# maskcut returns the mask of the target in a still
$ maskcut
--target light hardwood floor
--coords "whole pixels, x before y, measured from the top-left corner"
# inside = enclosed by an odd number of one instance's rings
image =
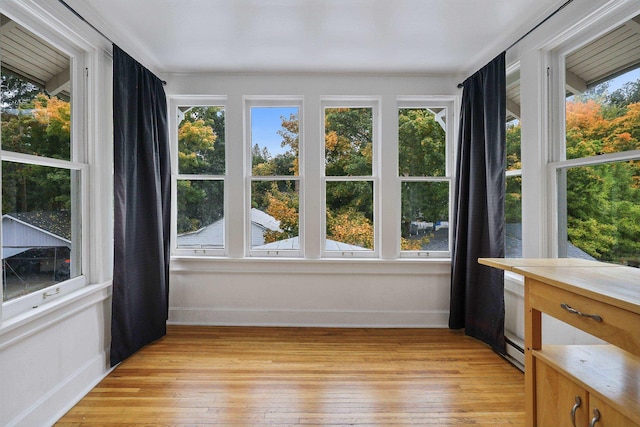
[[[397,425],[452,426],[485,426],[524,425],[524,375],[483,344],[456,331],[441,329],[362,329],[171,326],[164,338],[148,346],[121,364],[61,419],[57,426],[153,425],[280,426],[304,425],[327,426],[386,426]]]

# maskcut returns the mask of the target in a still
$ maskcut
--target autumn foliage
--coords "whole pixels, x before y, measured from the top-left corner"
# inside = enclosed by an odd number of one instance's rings
[[[624,263],[628,260],[640,258],[640,163],[636,155],[632,160],[602,162],[587,166],[572,167],[564,169],[565,177],[560,182],[566,182],[566,217],[568,242],[599,260]],[[595,90],[590,94],[569,98],[566,103],[566,159],[595,158],[601,155],[628,152],[640,149],[640,103],[631,101],[637,99],[638,92],[631,92],[622,96],[621,90],[609,95],[605,86]],[[510,138],[519,140],[520,125],[507,127],[507,144],[508,162],[518,168],[520,163],[519,154],[509,147]],[[511,204],[521,194],[507,188],[507,217],[517,218],[516,211]],[[640,89],[640,85],[635,84],[635,89]]]

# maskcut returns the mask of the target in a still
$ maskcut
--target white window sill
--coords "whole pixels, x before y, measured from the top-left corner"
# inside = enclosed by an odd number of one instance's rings
[[[38,307],[5,320],[0,325],[0,350],[32,335],[51,325],[71,316],[88,307],[106,299],[110,296],[112,281],[103,283],[85,286],[64,296],[62,296]]]
[[[333,258],[311,259],[272,257],[233,258],[184,256],[177,257],[173,256],[171,260],[171,272],[180,274],[217,272],[240,273],[281,274],[285,273],[306,274],[374,274],[378,273],[391,274],[419,274],[425,272],[443,274],[451,274],[451,258],[423,258],[417,259],[401,258],[397,259],[345,258]]]
[[[504,278],[504,285],[505,291],[507,291],[520,296],[524,298],[524,278],[520,275],[509,271],[505,271]]]

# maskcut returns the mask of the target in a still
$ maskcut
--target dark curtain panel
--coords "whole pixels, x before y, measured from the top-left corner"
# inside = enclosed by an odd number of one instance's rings
[[[169,249],[170,227],[170,160],[167,123],[167,106],[162,81],[114,44],[113,49],[114,176],[114,266],[110,360],[112,367],[145,345],[165,335],[168,311]]]
[[[449,327],[453,329],[465,328],[466,334],[484,341],[500,353],[505,354],[504,319],[503,271],[479,265],[477,261],[479,257],[504,257],[504,204],[505,190],[506,142],[505,138],[506,98],[505,54],[503,53],[463,83],[463,90],[454,195],[454,217],[451,294]]]

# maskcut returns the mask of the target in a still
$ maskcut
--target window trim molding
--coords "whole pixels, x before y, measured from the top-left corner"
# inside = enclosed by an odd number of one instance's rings
[[[546,204],[547,241],[548,257],[558,257],[560,253],[560,236],[566,233],[560,220],[560,211],[567,198],[560,200],[561,194],[559,187],[559,171],[570,168],[638,159],[640,150],[635,150],[566,160],[566,89],[566,56],[577,49],[605,34],[612,29],[622,24],[640,12],[640,6],[632,1],[626,0],[612,1],[581,19],[559,35],[543,44],[539,49],[541,56],[540,64],[546,72],[544,92],[540,103],[542,114],[546,116],[549,125],[547,130],[542,132],[546,137],[545,143],[548,154],[544,167],[546,178]]]
[[[321,198],[321,233],[320,237],[321,251],[321,258],[354,259],[374,258],[379,259],[382,252],[381,205],[382,145],[382,96],[320,96],[320,142],[319,146],[320,152],[319,162],[320,166]],[[326,229],[327,225],[326,196],[326,182],[343,182],[345,181],[361,181],[372,182],[373,188],[373,218],[374,240],[373,250],[351,251],[330,251],[326,249],[327,234]],[[327,108],[372,108],[372,165],[371,176],[327,176],[325,165],[326,148],[325,143],[325,117]]]
[[[403,182],[449,182],[449,234],[448,239],[449,251],[432,251],[422,250],[416,251],[402,250],[398,239],[399,258],[415,259],[430,258],[451,258],[453,237],[453,195],[455,176],[456,127],[457,123],[454,112],[459,103],[459,96],[398,96],[396,112],[402,109],[421,109],[446,108],[445,151],[445,175],[422,177],[415,176],[407,177],[400,176],[397,161],[394,166],[398,196],[397,219],[401,219],[401,187]],[[399,135],[396,134],[396,151],[399,151]],[[402,224],[397,223],[399,231]],[[401,236],[401,231],[398,232],[398,238]]]
[[[246,200],[244,201],[245,209],[245,237],[244,241],[245,251],[245,256],[250,258],[257,257],[284,257],[303,258],[305,243],[304,213],[305,181],[305,157],[306,149],[304,141],[304,96],[282,95],[275,96],[261,95],[243,95],[243,123],[244,137],[243,146],[244,160],[243,164]],[[251,215],[252,183],[259,181],[299,181],[298,202],[298,234],[299,244],[297,250],[255,250],[252,246],[252,226]],[[252,171],[252,160],[251,151],[253,146],[252,135],[252,122],[251,111],[252,107],[263,108],[298,108],[298,139],[298,161],[299,171],[298,175],[275,176],[253,176]]]
[[[228,184],[229,173],[228,172],[230,164],[229,160],[227,132],[227,97],[218,95],[167,95],[169,117],[168,121],[171,161],[171,252],[171,256],[228,256],[229,250],[229,222],[226,214],[229,205]],[[223,215],[225,232],[224,237],[224,244],[222,249],[208,248],[198,249],[177,248],[177,181],[186,179],[223,181],[224,200]],[[222,107],[225,112],[225,175],[193,174],[180,174],[178,168],[178,144],[179,118],[178,107]]]
[[[100,54],[93,46],[68,27],[52,17],[51,12],[27,0],[21,3],[10,1],[2,4],[1,12],[39,38],[63,52],[69,57],[69,66],[72,89],[70,99],[71,126],[70,133],[70,160],[65,160],[1,150],[0,159],[4,161],[62,169],[79,172],[77,195],[76,201],[72,190],[72,212],[81,217],[71,224],[73,234],[81,234],[73,237],[71,256],[75,256],[80,266],[80,274],[68,280],[56,283],[37,291],[5,302],[0,288],[0,327],[16,318],[31,317],[34,310],[70,295],[75,291],[87,286],[92,275],[91,249],[96,242],[90,237],[92,228],[90,203],[91,197],[90,156],[95,139],[88,127],[93,118],[94,111],[89,108],[90,104],[95,101],[95,89],[91,84],[96,82],[89,77],[90,65],[96,65],[96,56]]]

